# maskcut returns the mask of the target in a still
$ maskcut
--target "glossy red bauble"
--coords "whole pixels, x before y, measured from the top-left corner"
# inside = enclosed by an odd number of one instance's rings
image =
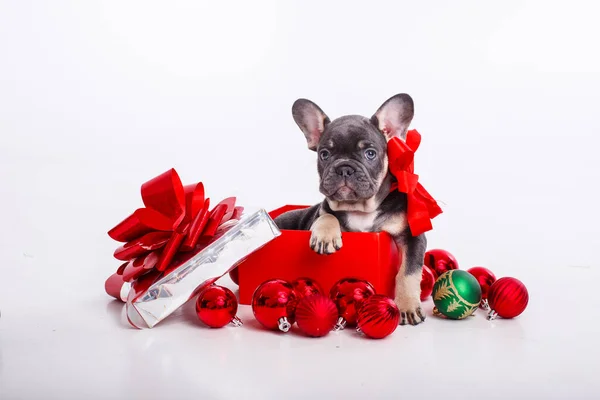
[[[277,279],[273,279],[265,282],[257,287],[253,295],[252,304],[252,308],[254,315],[258,322],[266,328],[272,330],[279,330],[283,332],[288,332],[295,320],[295,310],[297,297],[292,285],[288,282]]]
[[[310,278],[301,277],[295,280],[291,283],[295,291],[298,298],[299,299],[309,296],[318,294],[322,294],[324,293],[321,287],[317,282]]]
[[[476,278],[481,288],[482,296],[482,300],[488,299],[488,293],[491,286],[496,280],[496,276],[489,269],[482,267],[479,266],[468,269],[467,271]]]
[[[358,313],[357,325],[360,331],[370,338],[376,339],[380,339],[390,335],[395,331],[399,323],[400,313],[398,308],[394,301],[386,296],[376,294],[365,300]]]
[[[220,328],[232,322],[236,325],[240,325],[241,321],[236,316],[238,305],[237,299],[234,294],[230,289],[216,285],[212,285],[202,291],[199,295],[196,301],[196,312],[199,319],[208,326],[214,328]]]
[[[330,297],[334,302],[338,310],[339,314],[338,322],[336,326],[336,330],[343,329],[346,325],[351,326],[356,325],[357,312],[364,301],[371,296],[375,294],[375,289],[370,283],[364,280],[353,278],[344,278],[335,283],[330,290]]]
[[[428,266],[424,265],[423,267],[420,288],[421,286],[421,293],[420,297],[421,301],[426,300],[432,293],[436,278],[434,273]]]
[[[300,330],[308,336],[315,337],[321,337],[327,335],[335,326],[338,316],[338,311],[333,301],[329,298],[321,294],[315,294],[302,298],[299,302],[295,314],[297,324]]]
[[[529,299],[528,291],[524,284],[516,278],[508,277],[504,277],[497,280],[491,286],[488,293],[488,302],[490,309],[487,319],[493,319],[497,316],[507,319],[513,318],[521,314],[527,307]]]
[[[425,252],[424,264],[433,270],[437,280],[437,277],[450,270],[459,269],[458,263],[455,257],[449,252],[445,250],[439,249],[433,249]]]

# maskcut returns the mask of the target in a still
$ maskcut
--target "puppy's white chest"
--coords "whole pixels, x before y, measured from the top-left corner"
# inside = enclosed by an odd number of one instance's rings
[[[399,235],[401,233],[406,229],[407,225],[407,221],[405,213],[397,213],[399,214],[394,214],[388,217],[381,225],[380,230],[387,232],[393,236]]]
[[[372,230],[376,215],[376,213],[367,213],[351,212],[353,213],[348,213],[347,224],[350,231],[361,232],[368,232]]]

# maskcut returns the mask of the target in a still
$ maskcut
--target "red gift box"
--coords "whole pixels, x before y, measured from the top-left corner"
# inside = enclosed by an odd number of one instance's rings
[[[378,292],[394,299],[395,279],[401,263],[397,246],[390,235],[385,232],[370,233],[356,232],[342,232],[343,248],[331,255],[319,255],[309,247],[310,231],[281,230],[281,235],[247,257],[238,265],[239,299],[240,304],[249,305],[256,288],[265,281],[272,279],[282,279],[290,282],[301,277],[308,277],[318,282],[327,294],[334,283],[343,278],[351,277],[368,280]],[[272,219],[287,211],[308,207],[287,205],[269,213]]]

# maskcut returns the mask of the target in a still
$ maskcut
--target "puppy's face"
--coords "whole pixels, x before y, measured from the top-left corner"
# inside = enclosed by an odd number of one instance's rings
[[[387,141],[395,136],[404,139],[414,113],[412,98],[404,93],[388,99],[370,119],[356,115],[343,116],[333,121],[314,103],[305,99],[296,100],[292,109],[294,119],[305,135],[309,149],[318,152],[318,171],[320,179],[320,192],[324,194],[333,210],[350,210],[373,212],[378,206],[376,198],[388,172]]]
[[[320,178],[320,190],[328,199],[338,202],[354,202],[367,200],[375,196],[387,172],[387,165],[386,139],[369,119],[357,116],[347,116],[335,120],[326,127],[316,150],[318,155],[318,171]]]

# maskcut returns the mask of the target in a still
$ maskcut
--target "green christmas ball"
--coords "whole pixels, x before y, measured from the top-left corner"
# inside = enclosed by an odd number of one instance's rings
[[[475,277],[466,271],[460,270],[450,270],[439,276],[434,285],[432,295],[436,309],[438,312],[451,319],[463,319],[471,315],[476,311],[480,304],[482,296],[480,285]]]

